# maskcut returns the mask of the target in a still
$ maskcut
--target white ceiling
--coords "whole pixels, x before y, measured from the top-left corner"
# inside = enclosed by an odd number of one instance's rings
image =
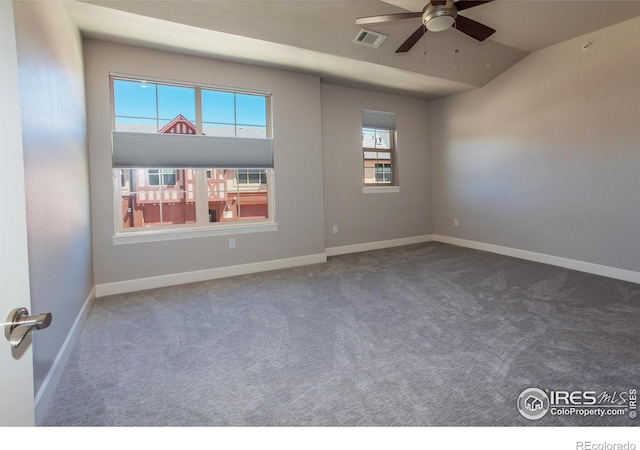
[[[500,0],[465,10],[461,14],[496,29],[496,33],[484,42],[478,42],[453,29],[438,33],[428,33],[407,54],[396,54],[395,49],[421,24],[418,18],[364,27],[389,36],[379,49],[354,44],[353,39],[362,27],[354,24],[357,17],[421,10],[427,0],[277,0],[161,0],[95,1],[85,0],[66,2],[81,31],[89,37],[199,55],[318,74],[326,81],[435,98],[482,86],[533,51],[589,33],[640,15],[640,0],[620,1]]]

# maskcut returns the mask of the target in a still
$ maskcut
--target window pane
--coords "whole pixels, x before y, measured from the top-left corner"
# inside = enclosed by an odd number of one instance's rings
[[[378,154],[377,152],[369,152],[365,151],[364,154],[364,158],[368,160],[370,159],[373,160],[377,160]]]
[[[186,87],[163,85],[158,85],[158,115],[160,119],[172,120],[180,114],[190,121],[195,121],[195,89]]]
[[[230,92],[223,92],[207,90],[202,90],[201,94],[202,104],[202,118],[203,122],[211,122],[231,124],[235,124],[235,105],[234,94]]]
[[[254,182],[251,177],[256,177],[256,184],[243,185],[239,190],[237,202],[238,204],[238,220],[263,219],[268,218],[267,189],[266,184],[257,184],[259,181],[259,173],[250,173],[249,176],[252,184]]]
[[[212,179],[208,180],[209,222],[229,222],[243,220],[268,218],[268,170],[258,169],[241,169],[233,170],[211,169]]]
[[[211,169],[207,171],[211,173],[211,177],[207,177],[208,199],[210,203],[209,208],[210,210],[212,206],[211,202],[220,201],[224,201],[226,197],[228,188],[228,173],[233,171],[221,169]]]
[[[241,94],[236,94],[236,123],[246,125],[256,125],[266,127],[266,100],[264,96]]]
[[[363,129],[362,132],[362,144],[363,148],[375,148],[375,130],[369,129]]]
[[[124,180],[124,186],[121,187],[123,228],[149,227],[174,224],[196,223],[195,210],[195,171],[191,169],[126,169],[114,171]]]
[[[375,168],[371,167],[365,167],[364,170],[364,179],[365,183],[375,183]]]
[[[162,174],[162,184],[166,186],[175,186],[176,184],[176,174],[175,170],[171,171],[163,171]]]
[[[237,191],[236,170],[216,169],[209,169],[211,172],[211,178],[207,179],[209,223],[220,222],[237,221]],[[244,172],[246,175],[246,168]]]
[[[375,137],[376,141],[375,144],[376,148],[383,149],[390,149],[390,132],[385,130],[376,130]]]
[[[260,171],[258,170],[253,169],[249,170],[249,183],[260,183]]]
[[[151,186],[159,186],[160,184],[160,171],[158,170],[148,170],[148,185]]]
[[[390,160],[391,157],[391,153],[389,152],[378,152],[377,155],[379,156],[377,156],[379,160]]]
[[[156,84],[137,81],[114,80],[114,107],[116,116],[121,116],[151,118],[156,118]]]

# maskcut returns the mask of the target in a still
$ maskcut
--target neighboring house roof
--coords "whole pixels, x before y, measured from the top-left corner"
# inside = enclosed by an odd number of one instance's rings
[[[179,115],[161,129],[160,128],[159,133],[172,134],[196,134],[196,129],[194,125],[188,120],[183,116],[179,114]]]

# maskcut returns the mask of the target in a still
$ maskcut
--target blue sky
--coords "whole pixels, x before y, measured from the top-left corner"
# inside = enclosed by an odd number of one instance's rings
[[[181,114],[189,120],[195,122],[195,88],[123,80],[114,80],[114,93],[115,115],[141,118],[140,123],[147,123],[148,119],[168,121]],[[264,96],[207,90],[202,89],[202,106],[203,122],[261,126],[266,127],[266,100]]]

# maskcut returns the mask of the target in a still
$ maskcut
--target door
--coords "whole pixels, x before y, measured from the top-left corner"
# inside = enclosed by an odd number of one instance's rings
[[[30,339],[17,349],[13,348],[5,338],[4,327],[5,319],[13,308],[25,307],[31,310],[29,287],[29,279],[23,157],[17,57],[13,10],[12,1],[0,1],[0,85],[0,96],[2,103],[0,110],[0,136],[2,136],[2,148],[0,152],[0,164],[3,181],[0,191],[0,204],[3,208],[0,217],[0,417],[0,426],[34,426],[34,392],[32,351]]]

